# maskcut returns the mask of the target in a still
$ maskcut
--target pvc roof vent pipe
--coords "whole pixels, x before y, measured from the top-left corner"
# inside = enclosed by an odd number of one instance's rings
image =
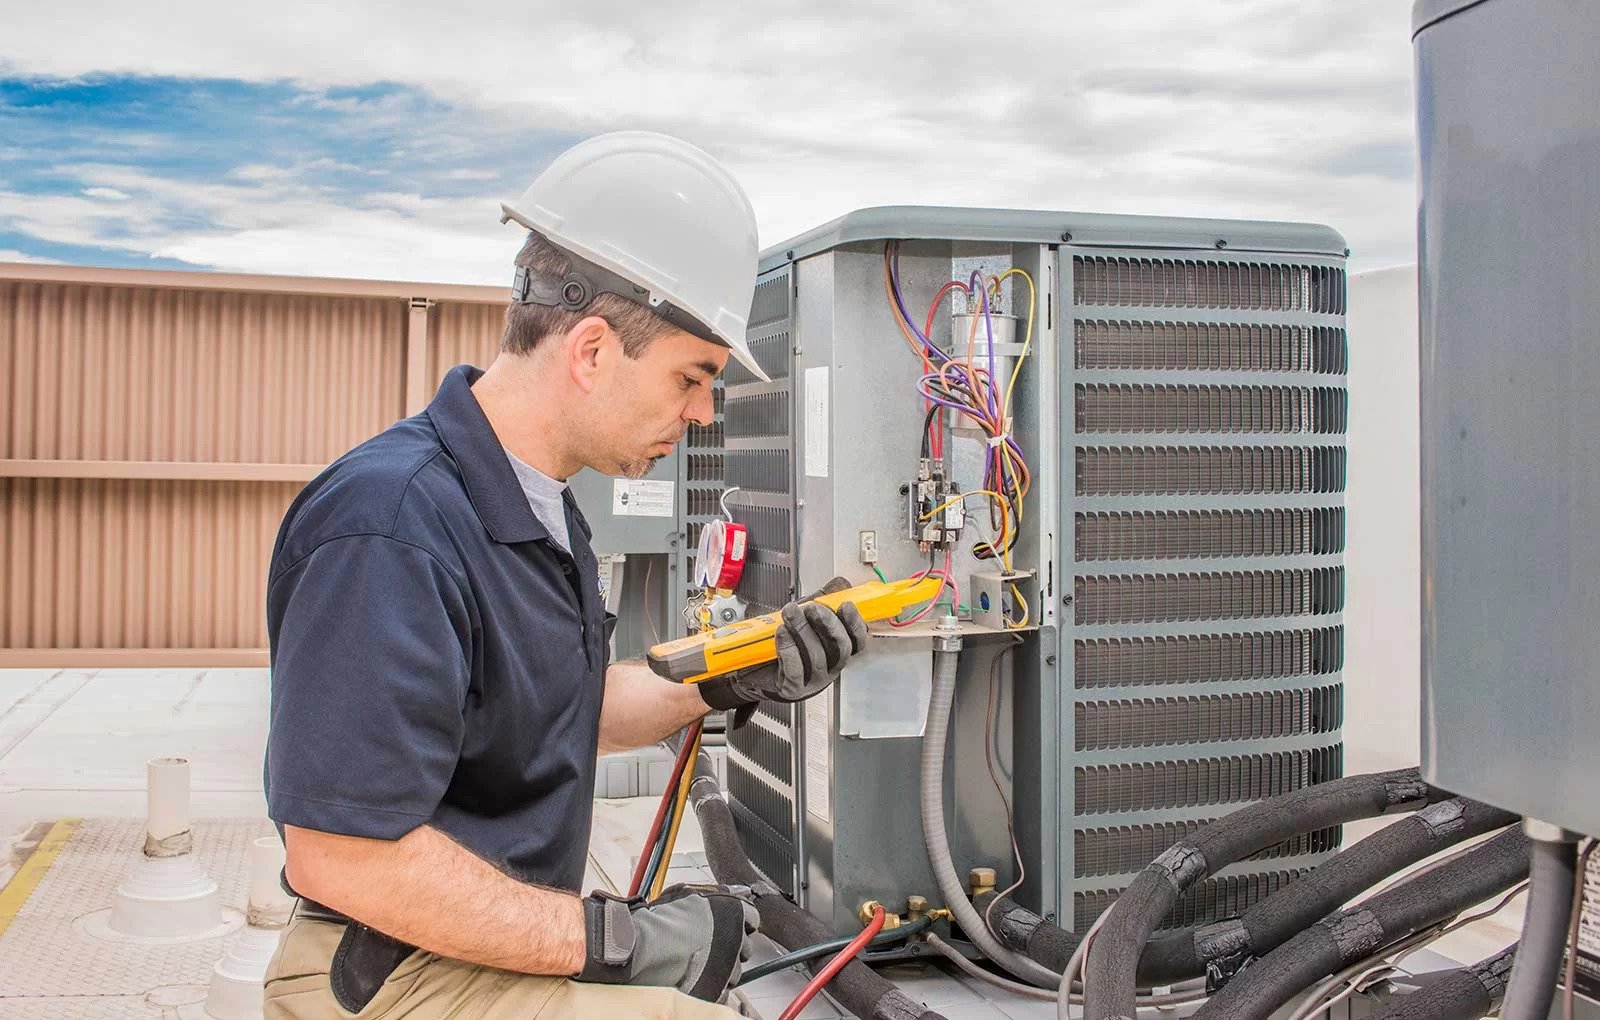
[[[247,926],[228,945],[222,958],[215,964],[205,1004],[205,1015],[213,1020],[260,1020],[263,1015],[263,989],[266,971],[289,919],[293,902],[282,890],[279,877],[284,861],[284,848],[276,835],[254,839],[249,858],[250,884]]]
[[[157,758],[148,763],[148,821],[144,850],[115,894],[108,925],[112,934],[140,938],[173,939],[214,937],[225,924],[218,886],[194,857],[190,815],[190,765],[185,758]]]

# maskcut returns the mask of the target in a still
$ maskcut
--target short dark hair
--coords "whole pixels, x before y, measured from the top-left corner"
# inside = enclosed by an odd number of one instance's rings
[[[676,328],[640,303],[609,293],[600,293],[582,311],[571,311],[557,306],[512,303],[508,309],[502,343],[502,351],[519,354],[531,353],[545,338],[564,334],[585,317],[595,315],[606,319],[621,340],[624,353],[631,358],[640,358],[652,342]],[[531,233],[513,262],[538,275],[560,279],[572,268],[569,256],[536,233]]]

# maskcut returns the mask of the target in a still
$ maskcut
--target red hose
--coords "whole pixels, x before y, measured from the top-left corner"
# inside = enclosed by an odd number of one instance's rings
[[[627,894],[630,898],[639,895],[645,878],[645,873],[654,847],[661,837],[661,832],[669,805],[675,800],[677,792],[693,741],[691,733],[685,733],[685,738],[675,760],[673,770],[662,796],[661,800],[644,842],[642,851],[631,880]]]
[[[875,910],[872,920],[863,931],[820,970],[816,974],[799,995],[779,1016],[779,1020],[795,1020],[809,1003],[883,928],[886,917],[884,908],[880,905]]]

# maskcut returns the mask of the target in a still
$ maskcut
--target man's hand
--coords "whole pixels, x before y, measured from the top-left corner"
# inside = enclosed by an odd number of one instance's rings
[[[624,899],[597,891],[584,900],[587,960],[575,980],[601,983],[668,986],[705,1001],[718,1002],[739,977],[742,962],[749,956],[748,936],[757,930],[760,918],[751,902],[725,887],[673,885],[649,904],[639,897]]]
[[[849,658],[865,649],[869,637],[866,623],[852,602],[843,604],[837,613],[811,599],[850,587],[848,581],[837,576],[818,592],[797,603],[786,605],[781,612],[783,623],[776,633],[777,661],[704,681],[697,685],[706,704],[715,709],[732,709],[762,701],[797,702],[818,694],[836,681]]]

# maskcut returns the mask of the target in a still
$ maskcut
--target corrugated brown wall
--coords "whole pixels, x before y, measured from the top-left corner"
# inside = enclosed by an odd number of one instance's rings
[[[263,596],[267,560],[281,515],[301,486],[334,457],[426,403],[444,370],[463,361],[486,364],[498,346],[506,294],[501,288],[0,265],[0,657],[0,666],[265,664]]]

